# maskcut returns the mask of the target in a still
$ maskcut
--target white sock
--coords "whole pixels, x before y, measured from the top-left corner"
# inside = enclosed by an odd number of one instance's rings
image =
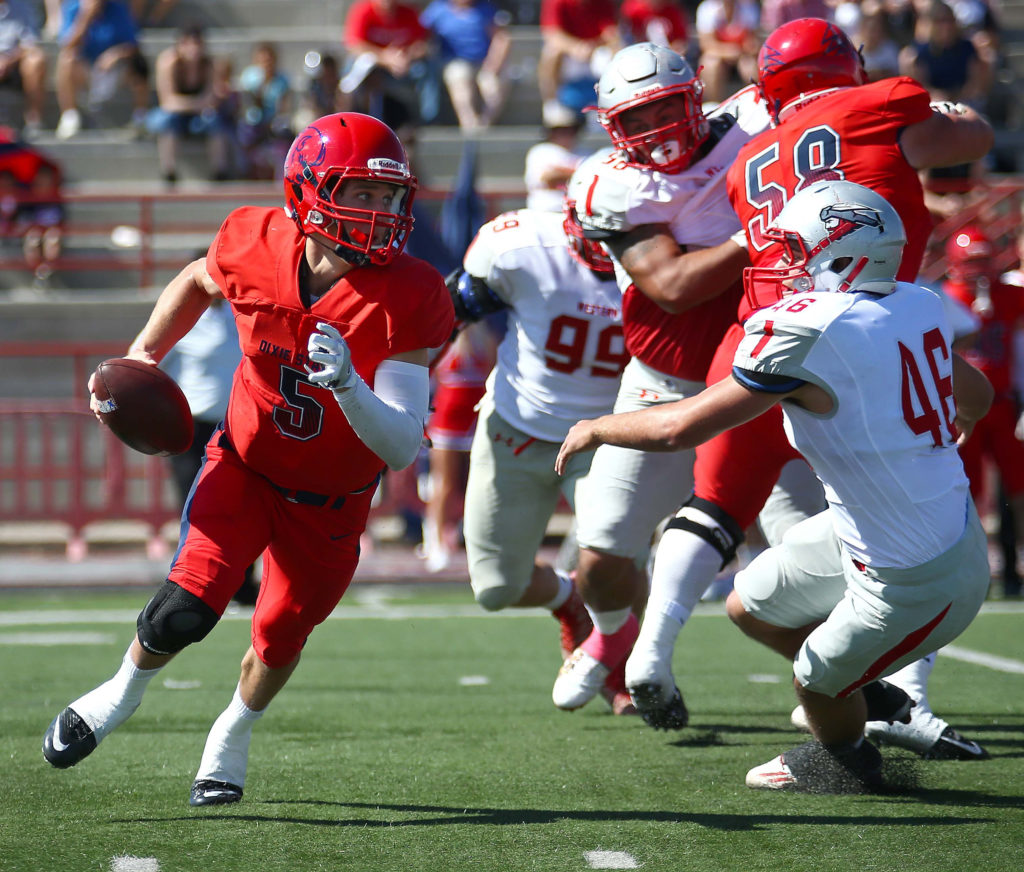
[[[139,705],[149,682],[163,667],[147,670],[140,669],[131,661],[130,651],[125,653],[119,671],[109,680],[68,705],[91,727],[98,742],[127,719]]]
[[[884,679],[905,691],[916,703],[914,715],[919,715],[932,712],[927,696],[927,683],[935,662],[937,654],[933,653],[911,663]]]
[[[227,709],[217,718],[210,731],[195,780],[217,780],[244,787],[252,728],[265,710],[255,711],[247,707],[239,694],[241,689],[237,688]]]
[[[649,603],[637,646],[663,647],[667,642],[670,654],[675,642],[675,637],[688,619],[700,597],[717,576],[722,560],[720,553],[700,537],[683,530],[668,529],[659,543],[652,573]]]
[[[573,581],[567,573],[558,569],[554,570],[559,586],[558,592],[554,598],[549,602],[545,604],[545,608],[554,611],[561,607],[570,597],[574,589]]]
[[[612,635],[624,626],[631,613],[631,609],[627,607],[619,610],[598,612],[590,609],[591,616],[595,627],[600,634],[605,635]]]

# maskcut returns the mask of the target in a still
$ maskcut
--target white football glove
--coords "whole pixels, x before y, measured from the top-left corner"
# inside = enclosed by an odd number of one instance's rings
[[[1024,413],[1022,413],[1017,421],[1014,433],[1016,438],[1020,441],[1024,441]]]
[[[305,366],[310,383],[335,391],[344,390],[352,387],[359,378],[351,362],[351,355],[347,343],[334,326],[326,322],[317,322],[317,331],[311,334],[308,343],[308,360],[320,366],[315,370],[308,362]]]
[[[964,115],[968,108],[959,102],[949,101],[934,101],[930,103],[930,108],[935,112],[946,115]]]

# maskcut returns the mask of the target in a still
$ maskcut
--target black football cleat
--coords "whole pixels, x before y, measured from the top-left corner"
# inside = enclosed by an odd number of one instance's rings
[[[960,734],[951,726],[947,726],[933,745],[922,755],[925,760],[979,760],[986,759],[990,756],[987,751],[975,741],[967,739]]]
[[[201,806],[233,804],[241,800],[243,793],[243,787],[223,781],[203,779],[195,781],[191,788],[189,804],[196,807]]]
[[[52,766],[62,769],[72,767],[90,754],[97,747],[97,740],[91,727],[71,708],[67,707],[55,718],[44,735],[42,749],[44,757]]]

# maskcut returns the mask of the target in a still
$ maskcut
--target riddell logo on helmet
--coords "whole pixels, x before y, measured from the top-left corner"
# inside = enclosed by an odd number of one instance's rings
[[[408,166],[392,159],[386,158],[372,158],[367,161],[367,168],[375,172],[388,173],[398,175],[404,178],[410,175]]]

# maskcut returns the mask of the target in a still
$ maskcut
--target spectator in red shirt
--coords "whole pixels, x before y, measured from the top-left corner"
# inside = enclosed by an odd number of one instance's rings
[[[351,96],[354,109],[381,117],[385,95],[408,101],[415,92],[420,123],[429,123],[437,119],[440,103],[440,78],[429,31],[419,21],[420,10],[413,5],[395,0],[356,0],[349,9],[344,28],[344,44],[351,61],[341,84],[342,91]]]
[[[558,102],[579,111],[595,102],[594,86],[604,66],[621,45],[618,27],[618,8],[614,0],[542,0],[540,18],[543,44],[537,70],[538,86],[544,104]]]
[[[668,47],[684,57],[688,53],[689,27],[680,0],[623,0],[620,15],[624,39],[630,43],[651,42]]]

